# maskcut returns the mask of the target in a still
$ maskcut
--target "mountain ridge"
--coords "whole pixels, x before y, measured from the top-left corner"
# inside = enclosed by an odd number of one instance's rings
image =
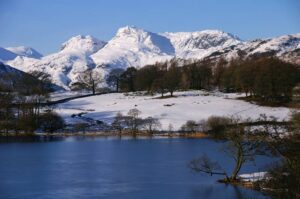
[[[66,89],[67,89],[77,80],[80,73],[87,69],[93,69],[98,71],[104,76],[113,68],[142,67],[157,62],[161,62],[175,58],[186,60],[201,60],[207,58],[217,59],[222,57],[228,60],[242,56],[247,57],[256,56],[262,54],[272,55],[284,60],[300,64],[300,33],[285,35],[273,38],[244,41],[235,35],[218,30],[207,30],[191,32],[175,32],[156,33],[132,26],[126,26],[119,29],[114,37],[107,42],[99,40],[92,36],[88,35],[78,35],[63,43],[60,51],[42,57],[38,59],[27,56],[22,56],[18,55],[14,57],[15,53],[9,55],[11,59],[4,60],[6,64],[16,68],[25,72],[30,72],[34,70],[42,71],[51,74],[54,83]],[[0,50],[0,60],[1,58],[1,48]]]

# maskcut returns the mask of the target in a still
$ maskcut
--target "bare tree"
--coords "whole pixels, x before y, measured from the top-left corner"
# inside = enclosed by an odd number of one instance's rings
[[[124,115],[120,112],[118,112],[114,119],[114,120],[112,124],[113,129],[117,130],[120,135],[121,135],[123,130],[126,126],[126,116],[122,116]]]
[[[213,175],[221,175],[226,176],[226,179],[230,179],[229,178],[227,174],[221,167],[218,162],[214,161],[213,161],[205,154],[200,157],[191,161],[189,164],[190,168],[197,172],[207,173],[208,174],[212,176]]]
[[[152,91],[154,91],[160,93],[162,98],[164,97],[164,94],[166,91],[165,81],[164,78],[157,78],[159,79],[155,79],[152,85]]]
[[[89,69],[85,71],[78,76],[78,82],[76,83],[78,87],[85,88],[91,90],[93,94],[94,95],[99,84],[103,82],[103,78],[101,74],[95,70]]]
[[[142,120],[139,116],[141,113],[142,112],[135,108],[134,109],[130,109],[128,113],[127,112],[127,116],[126,120],[127,126],[132,132],[132,133],[136,134],[139,130],[139,129],[142,124]]]
[[[181,77],[181,73],[180,69],[176,64],[172,64],[172,65],[168,70],[164,76],[165,86],[170,93],[171,97],[173,97],[173,92],[179,88],[180,84]]]
[[[148,118],[144,119],[143,124],[144,128],[148,131],[148,133],[152,135],[155,131],[161,127],[161,125],[160,121],[156,118],[150,117],[146,117]]]
[[[169,122],[168,129],[168,135],[171,136],[174,131],[174,128],[172,124],[170,123]]]

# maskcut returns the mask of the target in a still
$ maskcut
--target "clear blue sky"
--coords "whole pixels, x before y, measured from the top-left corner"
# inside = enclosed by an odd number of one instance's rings
[[[134,25],[141,28],[155,32],[176,31],[193,31],[207,29],[218,29],[238,35],[242,39],[246,40],[258,38],[264,38],[300,32],[300,0],[147,0],[38,0],[0,0],[0,46],[3,47],[23,45],[33,47],[45,54],[57,51],[60,47],[61,43],[75,35],[82,34],[90,34],[101,40],[108,40],[112,38],[119,27],[127,25]]]

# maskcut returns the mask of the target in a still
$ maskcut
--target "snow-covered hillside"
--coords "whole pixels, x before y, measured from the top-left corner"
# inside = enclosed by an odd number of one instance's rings
[[[242,57],[255,56],[260,54],[264,54],[276,56],[284,60],[300,64],[300,34],[287,35],[279,37],[267,39],[260,39],[252,41],[243,41],[232,34],[217,30],[208,30],[193,32],[163,33],[155,33],[134,27],[127,26],[119,29],[116,34],[110,41],[106,42],[101,41],[91,36],[76,36],[63,43],[60,51],[43,57],[40,57],[36,51],[30,48],[21,47],[15,48],[0,48],[0,60],[4,61],[9,65],[26,72],[35,71],[33,70],[43,71],[51,75],[54,83],[66,89],[73,83],[77,81],[78,74],[89,68],[95,69],[105,76],[112,68],[142,67],[148,64],[165,61],[173,58],[177,58],[182,60],[191,59],[200,60],[206,58],[216,59],[223,57],[229,60],[236,57]]]
[[[110,123],[112,122],[114,117],[119,111],[126,115],[129,110],[135,108],[139,109],[142,112],[141,117],[146,117],[151,116],[159,119],[162,124],[162,129],[168,130],[169,124],[172,124],[175,130],[179,129],[187,120],[192,120],[199,121],[202,119],[206,119],[211,116],[239,116],[245,119],[250,118],[257,119],[262,114],[266,114],[269,116],[274,116],[280,119],[287,119],[289,114],[289,108],[275,108],[259,106],[243,101],[234,99],[239,96],[235,94],[227,95],[220,93],[208,93],[201,91],[190,91],[188,92],[175,92],[176,98],[158,99],[154,99],[159,96],[141,96],[118,94],[108,94],[83,98],[74,100],[58,105],[57,111],[66,119],[67,123],[84,122],[87,121],[79,118],[70,117],[74,114],[85,113],[81,115],[85,118],[90,118]]]
[[[0,62],[0,75],[6,75],[11,73],[14,74],[18,75],[19,74],[23,73],[23,72],[18,70],[14,68],[4,64]]]
[[[24,83],[24,79],[30,80],[35,83],[38,83],[38,79],[23,72],[19,70],[4,64],[0,62],[0,84],[2,89],[4,89],[16,91],[24,91],[24,90],[26,86]]]

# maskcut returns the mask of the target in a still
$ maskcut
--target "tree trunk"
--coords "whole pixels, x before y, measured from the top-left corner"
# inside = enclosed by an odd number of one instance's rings
[[[119,80],[117,78],[116,85],[116,91],[118,94],[119,90]]]
[[[233,181],[237,179],[237,176],[240,170],[243,163],[243,153],[241,147],[240,149],[240,145],[237,153],[237,159],[236,164],[231,177],[231,181],[232,179]]]
[[[95,94],[95,82],[93,80],[92,85],[92,90],[94,96]]]

